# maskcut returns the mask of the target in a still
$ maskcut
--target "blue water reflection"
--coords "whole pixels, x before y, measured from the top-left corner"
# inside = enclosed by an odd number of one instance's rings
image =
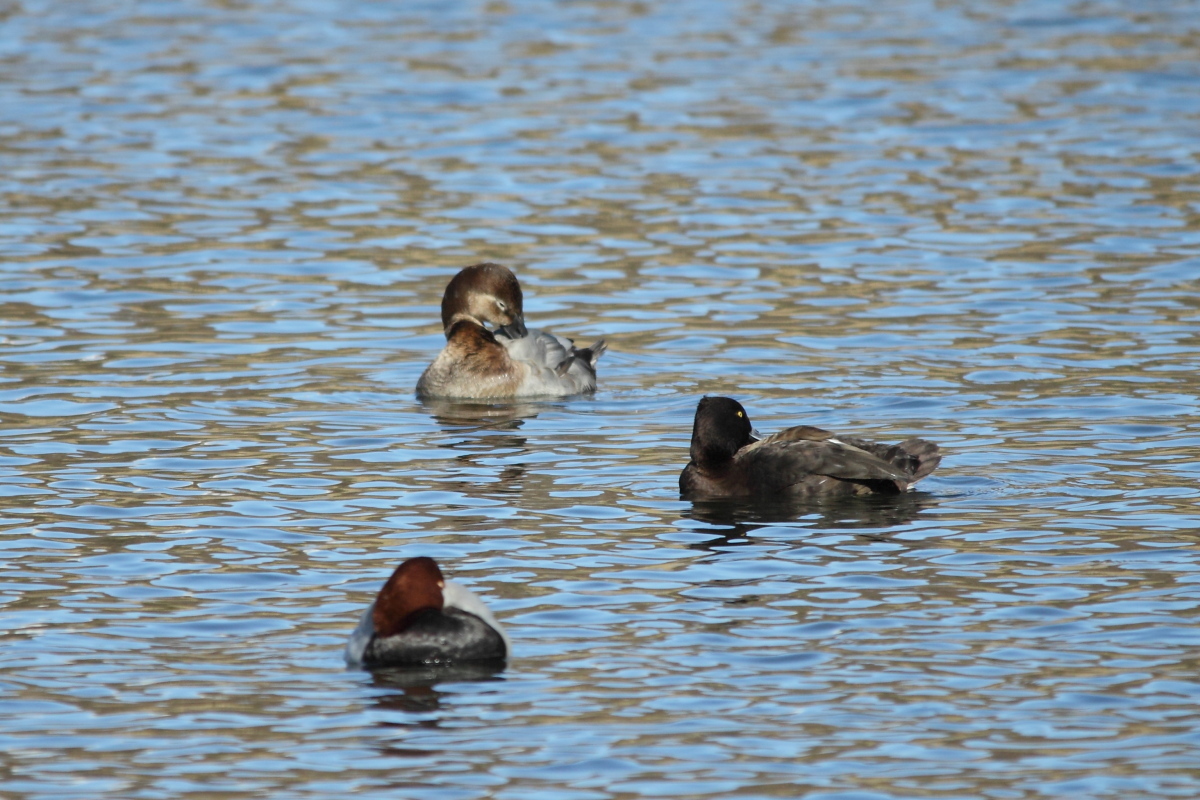
[[[27,798],[209,796],[482,798],[773,797],[839,798],[1196,797],[1197,487],[1200,226],[1195,134],[1200,98],[1194,4],[993,4],[476,2],[464,3],[25,3],[1,11],[0,244],[0,577],[0,763],[5,791]],[[942,445],[944,464],[901,502],[775,507],[681,502],[677,490],[696,401],[704,393],[738,396],[766,432],[801,422],[887,441],[918,434]],[[417,403],[412,387],[441,344],[440,291],[457,268],[486,258],[513,266],[538,324],[584,341],[609,339],[596,397],[550,403],[469,407]],[[513,635],[518,658],[500,675],[381,675],[345,669],[340,650],[360,611],[400,559],[429,554],[486,598]]]

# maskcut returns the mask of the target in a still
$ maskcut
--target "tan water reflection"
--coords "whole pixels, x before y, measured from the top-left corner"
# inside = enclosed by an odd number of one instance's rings
[[[480,4],[455,7],[367,4],[24,4],[6,11],[0,127],[0,368],[3,650],[0,778],[20,797],[153,796],[573,797],[1158,797],[1195,795],[1197,439],[1197,48],[1190,5],[941,4]],[[938,441],[949,456],[911,503],[874,509],[715,509],[679,502],[676,486],[698,395],[736,394],[765,432],[801,422],[887,439],[915,433]],[[510,263],[526,288],[529,321],[579,339],[609,338],[597,397],[528,407],[444,408],[414,401],[415,380],[442,342],[436,308],[448,275],[481,258]],[[340,647],[359,610],[401,557],[432,554],[488,597],[516,639],[519,658],[499,679],[391,683],[341,668]]]

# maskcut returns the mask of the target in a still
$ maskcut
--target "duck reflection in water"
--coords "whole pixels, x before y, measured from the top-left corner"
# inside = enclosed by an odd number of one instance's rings
[[[382,709],[400,711],[410,714],[427,714],[441,710],[443,697],[455,693],[437,689],[442,684],[503,682],[502,668],[492,664],[458,664],[435,668],[379,668],[372,671],[372,687],[389,690],[376,698],[376,705]],[[437,720],[420,720],[413,723],[422,727],[436,727]]]
[[[493,469],[477,463],[482,458],[494,461],[498,456],[519,457],[529,452],[526,437],[516,434],[527,420],[535,418],[542,407],[531,403],[466,403],[443,400],[427,400],[422,402],[445,433],[454,439],[443,446],[464,452],[454,459],[472,471],[489,471]],[[528,468],[522,463],[510,463],[502,467],[496,480],[488,485],[488,491],[506,494],[522,494]],[[480,489],[477,480],[448,480],[443,482],[443,487],[471,494]]]
[[[896,528],[914,520],[924,511],[937,505],[937,498],[926,492],[909,492],[901,495],[787,500],[771,502],[752,502],[724,499],[695,500],[683,516],[706,525],[694,527],[693,532],[713,534],[714,539],[695,545],[706,549],[716,544],[745,544],[761,529],[772,528],[778,531],[781,524],[800,534],[806,535],[824,530],[857,530],[866,538],[881,540],[889,538],[889,528]]]
[[[436,421],[448,431],[470,428],[485,430],[515,430],[520,428],[525,420],[536,418],[540,410],[546,407],[546,403],[516,402],[467,402],[442,399],[422,399],[420,402]]]
[[[372,671],[372,686],[383,691],[374,699],[378,710],[399,714],[380,721],[378,727],[415,735],[440,728],[444,714],[454,707],[443,708],[443,699],[450,699],[462,693],[437,687],[455,684],[499,682],[504,680],[500,672],[501,668],[494,665],[467,663],[434,668],[379,668]],[[397,742],[384,742],[378,747],[380,754],[402,758],[424,758],[441,752],[436,749],[419,747],[420,739],[415,739],[410,743],[403,739]]]

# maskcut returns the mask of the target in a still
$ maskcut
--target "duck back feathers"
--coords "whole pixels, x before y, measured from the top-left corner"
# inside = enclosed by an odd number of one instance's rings
[[[411,618],[402,635],[372,637],[362,655],[363,667],[387,666],[451,664],[469,661],[504,661],[508,652],[500,634],[477,616],[460,610],[452,609],[423,609]]]

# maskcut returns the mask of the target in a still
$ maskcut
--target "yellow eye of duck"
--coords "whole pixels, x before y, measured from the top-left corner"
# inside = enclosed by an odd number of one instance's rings
[[[740,418],[744,416],[743,412],[738,410],[737,415]]]

